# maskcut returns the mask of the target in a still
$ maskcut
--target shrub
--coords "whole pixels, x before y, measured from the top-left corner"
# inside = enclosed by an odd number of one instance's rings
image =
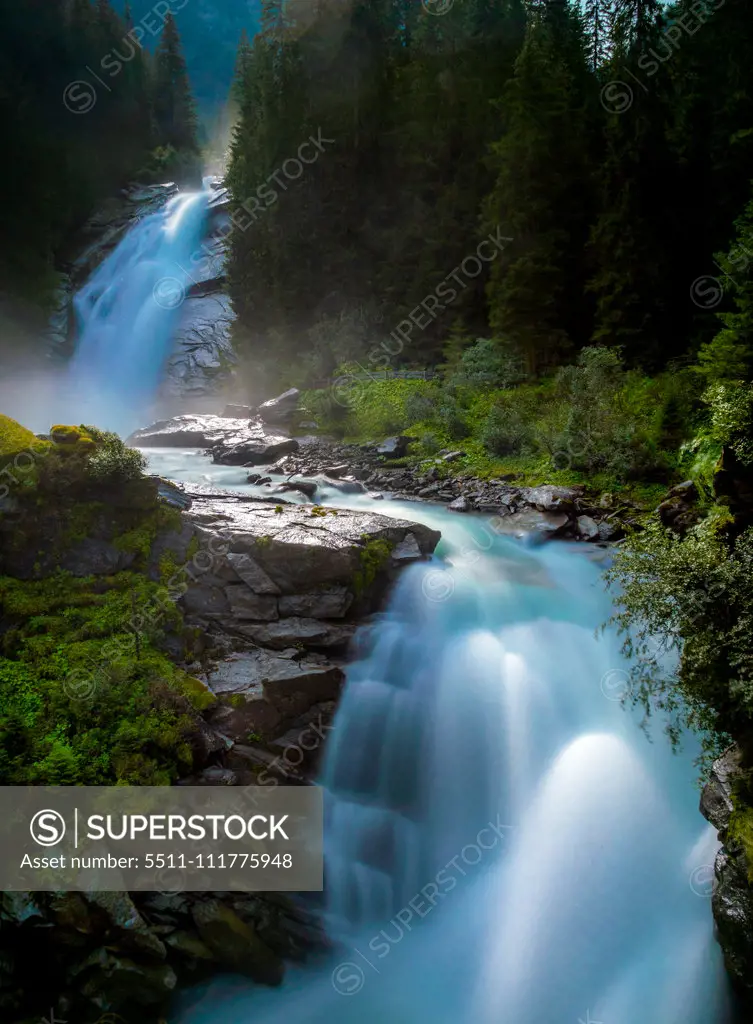
[[[749,530],[731,544],[725,530],[730,517],[723,509],[717,509],[682,539],[655,521],[615,551],[613,564],[606,575],[610,583],[619,587],[615,600],[617,611],[613,619],[624,638],[624,651],[632,660],[633,700],[644,708],[647,717],[659,709],[668,716],[667,730],[674,741],[678,741],[682,727],[689,726],[702,732],[706,753],[716,756],[734,737],[746,750],[753,750],[753,653],[749,644],[753,625],[753,531]]]
[[[479,339],[463,352],[455,370],[448,379],[449,385],[464,385],[483,388],[506,389],[523,381],[526,375],[521,359],[510,344],[498,338],[492,339]]]

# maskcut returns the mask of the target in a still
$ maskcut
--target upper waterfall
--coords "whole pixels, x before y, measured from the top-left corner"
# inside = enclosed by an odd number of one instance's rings
[[[65,383],[67,417],[126,433],[136,427],[154,401],[180,316],[180,308],[192,283],[192,269],[201,258],[201,244],[210,201],[209,180],[205,181],[203,191],[178,193],[160,210],[143,217],[128,231],[110,255],[100,265],[74,298],[76,346]]]

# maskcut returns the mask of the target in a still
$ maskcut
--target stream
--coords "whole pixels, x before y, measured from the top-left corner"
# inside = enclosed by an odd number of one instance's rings
[[[325,1024],[671,1024],[728,1024],[733,1013],[710,908],[717,835],[699,814],[695,740],[688,736],[679,755],[673,754],[657,720],[648,737],[622,699],[629,685],[617,636],[597,629],[611,614],[601,575],[607,552],[590,546],[555,542],[544,545],[493,534],[485,517],[455,515],[438,506],[345,494],[333,486],[317,496],[322,504],[364,508],[423,522],[443,532],[435,557],[403,572],[385,611],[358,636],[320,778],[327,794],[325,922],[334,947],[330,958],[289,967],[283,988],[272,991],[240,979],[221,979],[185,994],[175,1020],[181,1024]],[[197,451],[149,450],[151,470],[176,480],[269,495],[269,490],[244,483],[248,470],[214,465]]]

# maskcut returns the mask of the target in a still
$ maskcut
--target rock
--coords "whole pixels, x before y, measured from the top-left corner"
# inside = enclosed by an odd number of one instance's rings
[[[214,956],[208,947],[197,935],[192,932],[181,930],[176,930],[165,937],[165,943],[183,959],[208,962],[214,961]]]
[[[218,766],[211,766],[204,769],[192,783],[192,785],[223,786],[234,786],[238,784],[238,775],[229,769]]]
[[[194,505],[184,516],[200,528],[201,543],[216,576],[220,568],[229,563],[235,571],[239,565],[248,569],[251,589],[257,587],[254,578],[257,567],[285,596],[312,593],[312,587],[344,586],[352,590],[356,580],[363,577],[363,590],[368,592],[371,581],[397,566],[390,552],[410,534],[414,535],[421,556],[428,556],[438,543],[440,534],[423,525],[386,517],[370,511],[341,509],[320,511],[307,506],[291,504],[279,506],[279,513],[273,504],[230,494],[210,495],[189,491]],[[230,610],[225,592],[208,585],[205,576],[198,576],[196,584],[190,586],[184,600],[194,611],[209,611],[215,614]],[[227,554],[213,554],[210,538],[220,539]],[[242,562],[230,556],[248,556],[251,562]],[[199,600],[193,591],[202,592]]]
[[[749,881],[749,865],[744,846],[726,833],[733,809],[732,790],[735,777],[740,768],[741,754],[734,746],[713,764],[709,781],[703,791],[700,804],[701,812],[719,831],[725,845],[718,852],[714,866],[715,880],[712,895],[712,907],[718,940],[723,951],[725,964],[732,983],[748,1004],[753,1004],[753,888]]]
[[[303,714],[316,704],[324,701],[337,700],[344,680],[344,674],[338,666],[327,664],[318,665],[307,662],[291,664],[291,669],[297,668],[298,672],[292,671],[288,674],[265,680],[263,687],[264,694],[269,703],[286,718]]]
[[[281,617],[296,616],[319,618],[343,618],[347,613],[353,602],[354,596],[345,586],[328,588],[314,593],[284,596],[279,599],[279,613]]]
[[[313,499],[316,494],[318,487],[316,481],[300,480],[295,481],[289,481],[279,485],[276,491],[282,493],[294,491],[302,493],[308,498]]]
[[[173,969],[166,964],[143,966],[100,947],[79,965],[73,975],[81,974],[85,978],[78,991],[102,1011],[111,1011],[116,1008],[119,1012],[128,1007],[139,1007],[158,1008],[166,1006],[176,987],[177,977]]]
[[[582,488],[570,488],[545,485],[533,488],[521,489],[521,493],[527,503],[540,511],[559,513],[573,510],[577,499],[582,492]]]
[[[271,621],[279,618],[277,597],[256,594],[244,584],[225,586],[225,594],[229,603],[232,616],[238,620]]]
[[[269,594],[280,595],[280,589],[261,568],[249,554],[229,552],[226,556],[227,560],[238,576],[254,593],[262,595]]]
[[[570,523],[569,517],[565,513],[559,514],[541,512],[531,508],[507,515],[498,515],[492,521],[495,530],[503,534],[511,534],[523,538],[529,536],[543,540],[554,539],[562,536],[566,533]]]
[[[218,464],[247,466],[266,465],[273,461],[281,455],[298,450],[299,445],[295,439],[287,438],[277,435],[260,434],[258,436],[229,447],[223,442],[216,444],[211,450],[213,461]]]
[[[461,496],[452,501],[447,507],[449,511],[464,513],[471,510],[471,506],[467,498],[461,495]]]
[[[595,541],[600,539],[600,532],[598,524],[591,518],[585,514],[577,517],[576,521],[578,534],[581,539],[587,541]]]
[[[400,435],[387,438],[375,447],[376,453],[383,458],[397,459],[405,456],[409,443],[414,439],[412,438]]]
[[[283,435],[266,432],[261,425],[244,420],[197,414],[177,416],[169,420],[159,421],[130,435],[127,443],[136,447],[196,447],[210,449],[215,463],[231,465],[254,465],[270,463],[283,454],[297,450],[299,446],[296,440]]]
[[[99,892],[86,892],[84,897],[89,906],[91,915],[102,918],[110,943],[115,941],[124,948],[149,959],[164,960],[166,956],[165,946],[150,929],[139,913],[127,892]]]
[[[728,827],[731,814],[734,808],[731,798],[732,782],[740,767],[740,753],[737,748],[731,747],[718,759],[713,764],[709,780],[702,792],[700,804],[700,810],[703,815],[718,831],[722,831]]]
[[[466,453],[462,451],[451,451],[443,456],[443,462],[452,462],[464,457]]]
[[[253,928],[238,917],[232,909],[217,900],[211,899],[195,904],[192,909],[192,915],[201,939],[219,963],[230,971],[247,976],[260,983],[277,986],[282,982],[284,967],[282,960],[267,946],[262,942]]]
[[[155,477],[159,497],[169,505],[184,511],[191,507],[191,500],[185,493],[181,486],[163,478]]]
[[[342,465],[329,466],[324,469],[324,474],[329,477],[336,478],[341,477],[349,472],[349,468],[348,464],[340,464]]]
[[[292,388],[277,397],[262,404],[256,411],[259,418],[265,423],[281,425],[289,422],[297,408],[301,392],[297,388]]]
[[[121,550],[107,540],[90,537],[75,543],[66,550],[59,562],[59,568],[74,575],[83,577],[91,575],[110,576],[129,568],[136,561],[136,553]]]
[[[697,500],[699,495],[696,486],[692,480],[688,480],[671,488],[669,492],[669,497],[680,497],[688,503],[691,503]]]
[[[355,626],[351,624],[338,625],[311,618],[289,617],[265,624],[241,624],[239,629],[258,644],[276,650],[282,650],[289,647],[299,645],[303,647],[324,648],[346,648],[355,631]]]
[[[373,500],[384,500],[384,495],[379,492],[370,492],[368,495],[369,498]]]
[[[601,520],[598,524],[599,539],[602,543],[616,540],[625,534],[620,524],[611,522],[607,520]]]
[[[254,411],[250,406],[227,404],[221,415],[224,418],[239,419],[252,419],[254,415]]]

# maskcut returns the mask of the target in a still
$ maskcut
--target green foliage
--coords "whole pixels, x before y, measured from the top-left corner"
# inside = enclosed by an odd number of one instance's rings
[[[375,581],[378,575],[389,562],[394,545],[388,540],[384,538],[370,538],[366,533],[361,539],[365,543],[359,554],[361,567],[354,575],[354,588],[357,595],[363,594]]]
[[[16,456],[25,451],[35,452],[43,447],[44,443],[39,440],[33,433],[14,420],[4,415],[0,415],[0,464],[4,464],[12,460]]]
[[[174,666],[158,648],[167,629],[181,629],[181,617],[159,587],[134,572],[105,579],[76,578],[60,573],[42,581],[24,581],[0,576],[0,609],[8,626],[0,644],[0,775],[3,785],[168,784],[191,767],[192,709],[197,709],[197,696],[189,678]]]
[[[500,339],[479,339],[463,351],[454,371],[448,376],[448,381],[451,385],[506,389],[523,381],[525,374],[520,357],[509,342],[505,343]]]
[[[718,508],[682,539],[656,522],[617,549],[607,578],[620,589],[615,595],[615,621],[625,638],[625,653],[635,660],[632,667],[634,701],[642,705],[647,715],[661,708],[669,717],[669,734],[676,740],[683,725],[702,731],[706,751],[716,755],[734,737],[748,750],[753,739],[753,658],[749,643],[753,621],[753,531],[748,530],[730,544],[725,529],[730,515]]]

